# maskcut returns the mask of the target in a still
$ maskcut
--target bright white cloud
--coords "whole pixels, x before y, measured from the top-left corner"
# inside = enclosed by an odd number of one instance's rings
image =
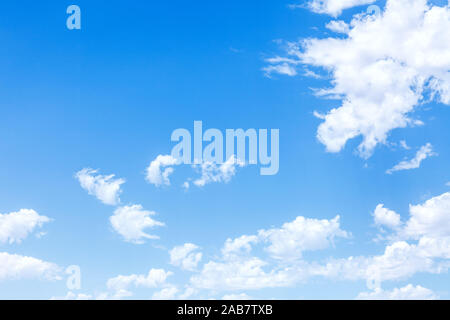
[[[116,205],[121,202],[119,196],[121,192],[121,185],[126,181],[123,179],[114,179],[115,175],[114,174],[106,176],[98,174],[98,170],[94,170],[89,168],[84,168],[75,175],[79,182],[82,188],[86,190],[90,195],[94,196],[98,199],[105,204],[110,205]]]
[[[134,274],[126,276],[121,275],[114,278],[109,279],[107,282],[107,288],[114,292],[118,292],[129,293],[125,296],[130,296],[132,292],[128,291],[130,287],[139,288],[137,287],[150,288],[155,288],[160,287],[165,284],[168,277],[172,275],[172,272],[167,272],[162,269],[151,269],[147,275],[140,275]]]
[[[277,228],[259,231],[259,237],[270,244],[266,249],[274,258],[286,260],[289,259],[299,259],[304,251],[312,251],[325,249],[330,246],[336,237],[348,238],[350,234],[340,229],[340,217],[338,216],[331,220],[325,220],[309,219],[302,217],[298,217],[292,222],[284,224],[281,228]]]
[[[267,263],[257,258],[251,258],[243,260],[236,260],[221,262],[211,261],[205,264],[200,274],[193,276],[190,281],[192,285],[197,288],[215,290],[228,290],[232,291],[239,290],[255,290],[265,288],[285,287],[292,284],[292,278],[289,270],[274,270],[267,272],[263,268],[267,266]]]
[[[153,184],[158,187],[164,185],[170,185],[169,177],[174,171],[173,166],[178,165],[179,161],[173,157],[169,155],[160,155],[153,161],[152,161],[147,169],[147,173],[146,178],[149,183]]]
[[[192,243],[187,243],[182,246],[177,247],[173,248],[170,252],[170,263],[175,266],[181,267],[182,269],[190,271],[194,271],[197,267],[198,263],[202,260],[202,252],[195,252],[200,248]]]
[[[250,236],[244,235],[240,237],[235,239],[227,239],[224,246],[222,250],[222,254],[226,257],[230,257],[234,255],[239,255],[243,253],[247,253],[251,251],[252,247],[252,245],[258,243],[259,241],[259,237],[254,235]]]
[[[358,149],[361,157],[369,158],[377,145],[386,143],[389,134],[393,129],[422,124],[422,122],[411,118],[412,114],[416,107],[425,102],[433,99],[445,104],[450,104],[450,11],[448,6],[441,7],[428,4],[426,0],[387,0],[384,12],[378,16],[355,15],[351,22],[348,37],[342,38],[307,39],[299,43],[290,43],[287,50],[288,60],[284,61],[294,60],[293,67],[300,63],[323,68],[332,74],[331,88],[324,88],[316,91],[317,95],[341,99],[343,104],[320,116],[324,120],[318,129],[317,137],[326,147],[328,152],[339,152],[344,148],[348,141],[362,135],[363,140]],[[316,10],[338,14],[348,1],[338,0],[334,1],[312,1],[317,4]],[[332,2],[338,6],[330,10]]]
[[[158,239],[158,236],[147,234],[144,229],[164,226],[164,223],[155,220],[150,217],[157,213],[150,211],[144,210],[141,205],[132,205],[117,208],[114,212],[114,215],[110,217],[110,222],[114,230],[122,236],[126,241],[138,244],[143,244],[145,239]]]
[[[20,211],[7,214],[0,214],[0,243],[7,243],[11,244],[16,243],[20,243],[31,233],[37,228],[41,228],[44,223],[51,221],[48,217],[39,215],[36,211],[28,209],[21,209]]]
[[[439,298],[434,292],[426,288],[419,286],[414,286],[410,284],[402,288],[396,288],[390,291],[386,291],[379,288],[376,289],[372,292],[363,292],[358,295],[357,299],[362,300],[435,300]]]
[[[57,265],[31,257],[12,254],[4,252],[0,252],[0,281],[10,280],[33,279],[39,279],[53,281],[61,279],[60,274],[61,270]]]
[[[340,15],[343,10],[358,6],[374,3],[377,0],[312,0],[308,3],[308,7],[314,12],[322,14],[327,14],[335,17]]]
[[[392,168],[386,171],[387,174],[391,174],[397,171],[416,169],[419,168],[422,162],[423,161],[429,157],[436,155],[433,151],[432,144],[428,143],[424,146],[422,146],[413,159],[403,161],[396,165]]]
[[[379,226],[385,226],[394,229],[400,226],[401,222],[401,219],[400,215],[393,211],[386,208],[385,208],[383,204],[379,204],[376,208],[374,212],[374,220],[376,225]]]
[[[415,205],[410,206],[410,218],[407,222],[403,233],[407,236],[411,238],[417,239],[421,237],[425,237],[437,239],[442,239],[450,236],[450,191],[439,196],[430,199],[423,204]]]
[[[245,163],[241,161],[234,156],[231,156],[227,161],[220,165],[210,162],[204,162],[199,165],[195,165],[196,168],[200,168],[201,172],[201,177],[193,182],[195,186],[202,187],[207,184],[215,182],[221,182],[228,183],[231,179],[236,173],[236,167],[244,167]]]

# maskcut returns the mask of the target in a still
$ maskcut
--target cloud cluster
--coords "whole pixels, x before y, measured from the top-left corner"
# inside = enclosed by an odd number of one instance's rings
[[[423,122],[412,118],[413,111],[422,103],[433,100],[450,105],[450,7],[446,6],[429,5],[426,0],[388,0],[384,12],[378,16],[356,15],[348,26],[347,38],[310,38],[297,43],[289,43],[287,52],[288,57],[283,60],[279,57],[278,62],[269,61],[274,72],[277,65],[284,65],[284,69],[302,64],[325,69],[332,77],[332,88],[323,88],[316,91],[317,95],[341,100],[342,104],[323,114],[315,113],[325,121],[319,126],[317,136],[329,152],[340,152],[349,140],[362,135],[363,140],[358,149],[361,157],[369,158],[378,144],[386,143],[389,133],[394,129],[423,124]],[[345,1],[312,1],[311,6],[314,10],[337,14],[346,6],[361,1]],[[342,31],[346,26],[339,22],[339,27]],[[338,25],[334,24],[332,28],[337,29]]]
[[[195,180],[193,184],[199,187],[203,187],[207,184],[215,182],[221,182],[228,183],[231,179],[236,173],[236,167],[244,167],[246,164],[238,159],[233,155],[224,163],[219,165],[215,163],[211,162],[203,162],[202,164],[194,166],[200,168],[201,173],[201,177]]]
[[[0,243],[7,243],[11,244],[16,243],[20,243],[31,233],[37,228],[41,228],[44,223],[51,221],[48,217],[39,215],[36,211],[28,209],[21,209],[20,211],[7,214],[0,214]]]
[[[98,170],[94,170],[89,168],[85,168],[78,172],[77,172],[75,176],[78,180],[82,188],[86,190],[90,195],[94,196],[102,202],[107,205],[116,205],[120,203],[120,199],[119,196],[121,192],[121,185],[126,181],[123,179],[114,179],[115,175],[110,175],[106,176],[98,174]]]

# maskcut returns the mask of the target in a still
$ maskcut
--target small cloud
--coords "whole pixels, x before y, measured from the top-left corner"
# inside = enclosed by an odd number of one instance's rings
[[[159,155],[155,160],[151,162],[147,169],[146,179],[149,183],[153,184],[158,187],[164,185],[169,186],[170,184],[169,176],[174,172],[173,166],[180,164],[178,160],[173,157],[169,155]]]
[[[434,156],[437,154],[433,152],[433,148],[431,144],[427,143],[426,145],[421,147],[421,148],[416,154],[416,156],[412,159],[403,161],[396,165],[392,168],[386,171],[387,174],[391,174],[397,171],[416,169],[419,168],[423,160],[427,159],[429,157]]]
[[[105,204],[110,205],[116,205],[121,202],[119,196],[121,192],[121,185],[125,183],[125,179],[114,179],[115,175],[113,174],[106,176],[98,174],[98,170],[94,170],[89,168],[85,168],[78,172],[77,172],[75,176],[78,180],[82,188],[86,190],[90,195],[94,196],[98,199]]]

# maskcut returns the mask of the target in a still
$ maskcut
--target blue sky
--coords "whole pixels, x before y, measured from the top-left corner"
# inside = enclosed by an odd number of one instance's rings
[[[383,1],[354,1],[363,5],[348,8],[324,7],[318,8],[303,0],[300,8],[293,8],[290,1],[177,1],[165,2],[75,1],[81,9],[82,30],[66,29],[68,3],[16,1],[3,4],[0,16],[0,214],[0,298],[48,299],[53,297],[126,298],[251,298],[268,299],[449,298],[450,219],[448,157],[450,47],[439,40],[448,36],[450,11],[447,1],[400,0],[404,10]],[[202,186],[181,187],[186,178],[197,179],[200,172],[187,165],[174,165],[169,185],[156,186],[148,181],[147,169],[159,155],[169,155],[174,144],[169,138],[177,127],[192,131],[194,120],[202,120],[205,129],[280,129],[280,171],[274,176],[260,176],[258,166],[236,167],[230,178]],[[143,206],[136,214],[165,224],[144,230],[160,239],[123,236],[128,225],[112,226],[110,219],[121,208],[131,208],[134,204]],[[67,289],[65,269],[72,264],[81,269],[81,288]],[[124,179],[110,204],[102,203],[98,195],[115,179]],[[95,169],[84,177],[95,179],[84,189],[75,175],[85,168]],[[381,17],[356,18],[374,3],[380,7]],[[344,21],[339,27],[353,30],[339,33],[324,26],[333,20]],[[390,25],[393,14],[403,14],[410,25]],[[376,144],[366,154],[357,147],[375,136]],[[223,249],[227,239],[239,239],[228,256]],[[317,89],[336,88],[326,96],[318,96]],[[358,45],[373,36],[366,50]],[[332,110],[341,108],[341,117],[334,118]],[[385,173],[404,160],[398,171]],[[367,286],[374,276],[379,283]],[[317,39],[305,46],[303,39]],[[383,38],[389,29],[393,39]],[[403,270],[401,265],[412,265],[411,270]],[[423,34],[429,34],[430,41],[423,41]],[[390,51],[393,42],[399,46]]]

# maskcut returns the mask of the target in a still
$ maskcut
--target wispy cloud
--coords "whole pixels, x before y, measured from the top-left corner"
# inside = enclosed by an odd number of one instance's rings
[[[428,143],[424,146],[422,146],[413,159],[403,161],[396,165],[392,168],[386,171],[387,174],[391,174],[397,171],[416,169],[419,168],[422,162],[423,161],[429,157],[434,156],[437,154],[433,152],[433,148],[431,144],[429,143]]]

